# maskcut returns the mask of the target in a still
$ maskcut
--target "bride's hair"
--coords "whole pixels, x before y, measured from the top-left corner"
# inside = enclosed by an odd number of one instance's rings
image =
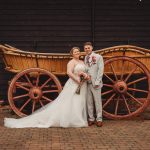
[[[80,48],[78,47],[73,47],[70,51],[70,55],[74,55],[73,54],[74,49],[78,49],[80,52]]]

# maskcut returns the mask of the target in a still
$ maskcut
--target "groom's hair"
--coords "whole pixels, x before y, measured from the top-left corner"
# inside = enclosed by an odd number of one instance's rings
[[[92,43],[90,42],[85,42],[83,46],[89,45],[93,47]]]

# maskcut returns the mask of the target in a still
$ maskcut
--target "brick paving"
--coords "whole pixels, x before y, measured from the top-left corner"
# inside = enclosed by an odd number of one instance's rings
[[[94,126],[86,128],[53,128],[43,129],[35,128],[17,129],[13,129],[7,128],[3,126],[3,120],[4,116],[7,117],[16,117],[8,111],[1,111],[0,114],[0,150],[150,150],[150,120],[144,120],[140,119],[116,121],[112,120],[104,120],[104,126],[101,128]]]

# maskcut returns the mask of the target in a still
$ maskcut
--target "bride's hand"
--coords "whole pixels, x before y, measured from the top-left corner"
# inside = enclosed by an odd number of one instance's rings
[[[76,80],[77,84],[80,84],[80,79],[78,79]]]
[[[80,77],[81,75],[85,78],[83,79],[87,79],[88,75],[84,72],[80,72],[79,75]]]

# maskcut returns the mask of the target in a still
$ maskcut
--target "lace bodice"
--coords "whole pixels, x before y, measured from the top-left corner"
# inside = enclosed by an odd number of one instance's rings
[[[74,74],[76,75],[80,72],[82,71],[83,72],[87,71],[86,70],[86,66],[83,64],[77,64],[74,69]]]

